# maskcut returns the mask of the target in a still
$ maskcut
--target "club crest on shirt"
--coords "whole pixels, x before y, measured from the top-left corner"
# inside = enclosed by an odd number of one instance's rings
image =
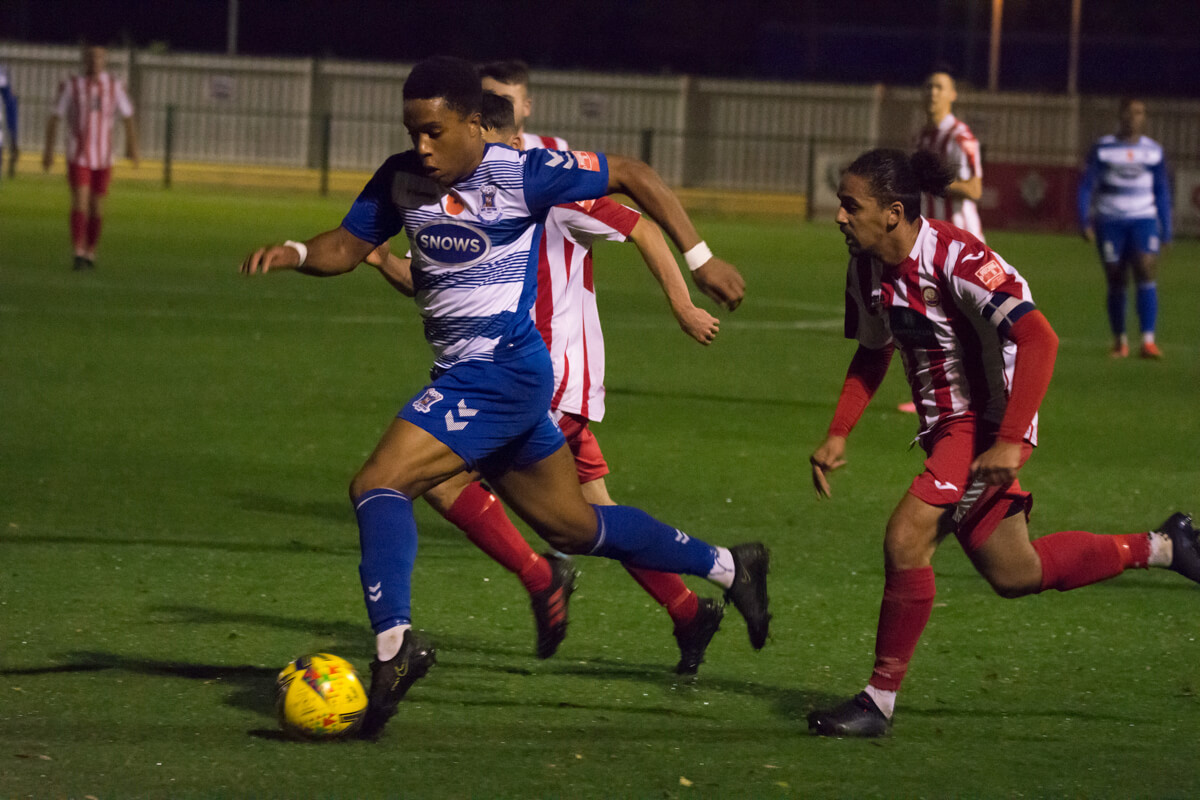
[[[1003,284],[1006,278],[1006,274],[1003,268],[993,259],[988,261],[975,272],[975,276],[988,290],[993,290]]]
[[[419,398],[412,403],[413,409],[421,413],[428,413],[432,405],[443,399],[443,395],[434,388],[428,388]]]
[[[412,247],[430,264],[447,267],[467,267],[476,265],[487,259],[491,252],[491,241],[484,230],[474,225],[455,219],[434,219],[417,229],[411,237]]]
[[[478,215],[484,222],[493,222],[500,218],[501,214],[500,209],[496,207],[496,199],[498,191],[498,187],[493,184],[485,184],[480,188],[481,200],[481,205]]]
[[[922,292],[922,299],[927,307],[937,307],[941,301],[940,295],[937,289],[931,286],[926,286]]]

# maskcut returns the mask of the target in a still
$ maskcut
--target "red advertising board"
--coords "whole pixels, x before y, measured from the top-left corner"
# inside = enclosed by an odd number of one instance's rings
[[[986,162],[984,166],[984,193],[980,203],[980,212],[985,233],[990,229],[1017,229],[1073,232],[1078,229],[1076,201],[1080,170],[1072,167]]]

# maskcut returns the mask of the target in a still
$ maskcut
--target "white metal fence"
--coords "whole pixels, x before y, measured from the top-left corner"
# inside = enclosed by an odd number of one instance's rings
[[[907,146],[923,120],[915,87],[850,86],[551,71],[534,72],[532,129],[565,137],[576,147],[632,154],[646,158],[672,185],[720,189],[811,193],[826,164],[875,145]],[[109,70],[125,79],[138,112],[139,133],[145,157],[162,157],[167,147],[168,108],[175,124],[169,147],[175,159],[230,164],[263,164],[371,170],[390,154],[409,146],[401,121],[401,89],[411,65],[183,54],[112,50]],[[1079,164],[1091,140],[1114,127],[1117,98],[963,92],[958,109],[982,141],[986,160],[1057,165]],[[70,47],[0,44],[0,61],[7,66],[21,105],[19,141],[25,151],[41,149],[46,119],[59,81],[78,69],[79,51]],[[1164,144],[1174,167],[1200,167],[1200,101],[1150,99],[1150,134]]]

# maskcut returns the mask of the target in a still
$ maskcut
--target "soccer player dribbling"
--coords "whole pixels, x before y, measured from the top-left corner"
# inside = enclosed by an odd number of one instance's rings
[[[432,487],[467,469],[480,471],[514,511],[559,552],[605,556],[641,568],[695,575],[718,584],[746,619],[753,646],[761,649],[768,635],[767,550],[759,543],[716,548],[631,507],[589,505],[582,495],[571,452],[549,413],[554,378],[549,354],[528,313],[536,293],[536,236],[542,217],[551,206],[620,191],[636,199],[685,252],[701,240],[677,200],[653,170],[639,161],[598,153],[576,152],[569,163],[553,150],[517,151],[483,143],[481,124],[482,89],[474,66],[460,59],[436,56],[415,66],[404,85],[404,122],[415,148],[389,158],[372,177],[339,227],[305,241],[258,247],[240,265],[244,275],[289,268],[318,276],[349,272],[382,243],[404,229],[414,250],[413,285],[435,361],[430,384],[405,403],[349,486],[360,534],[360,579],[377,646],[362,736],[377,739],[411,685],[434,664],[434,648],[412,631],[411,582],[418,538],[411,502]]]
[[[837,220],[850,252],[846,296],[846,336],[858,341],[827,437],[809,459],[818,496],[830,496],[828,473],[845,464],[846,439],[885,376],[893,351],[899,349],[914,395],[920,398],[920,442],[927,455],[924,471],[914,479],[884,529],[885,583],[877,630],[874,669],[865,690],[833,709],[814,711],[807,720],[814,735],[879,737],[890,733],[897,694],[933,606],[936,589],[931,559],[941,540],[953,531],[973,564],[1001,597],[1012,598],[1052,589],[1067,591],[1110,578],[1130,568],[1166,567],[1200,583],[1200,550],[1190,516],[1176,512],[1154,531],[1115,535],[1066,530],[1030,541],[1027,519],[1033,501],[1016,477],[1037,443],[1037,411],[1051,378],[1058,338],[1033,301],[1028,285],[1013,267],[970,233],[918,215],[920,192],[939,193],[952,176],[932,154],[873,149],[856,159],[840,181]]]
[[[73,270],[89,270],[95,268],[95,253],[100,238],[104,214],[104,202],[108,192],[112,171],[112,130],[117,113],[124,119],[127,155],[135,168],[139,162],[139,152],[133,108],[122,81],[106,72],[107,52],[104,47],[88,46],[82,50],[84,73],[70,78],[61,84],[46,129],[42,168],[48,172],[53,163],[58,121],[65,118],[67,143],[67,176],[71,191],[70,231],[74,252]]]
[[[550,408],[572,451],[583,495],[590,504],[616,505],[605,486],[609,468],[589,423],[603,419],[605,408],[605,350],[593,278],[592,244],[601,240],[633,242],[662,289],[682,330],[699,343],[709,345],[718,333],[719,320],[694,305],[660,229],[652,221],[606,197],[563,205],[550,209],[538,249],[537,298],[533,306],[535,325],[549,349],[554,371],[554,390]],[[519,578],[529,594],[537,629],[537,656],[551,657],[566,634],[568,603],[576,574],[569,558],[536,554],[506,515],[499,500],[470,473],[464,472],[427,491],[423,497],[445,518],[465,533],[470,541]],[[626,566],[631,575],[670,615],[680,652],[676,674],[695,674],[723,617],[724,607],[710,598],[699,598],[678,575]],[[512,103],[505,97],[485,91],[481,107],[484,141],[525,150],[516,126]],[[369,259],[394,286],[412,296],[410,262],[389,256]]]
[[[1082,236],[1088,241],[1096,243],[1107,280],[1107,311],[1113,339],[1112,358],[1125,358],[1130,354],[1126,326],[1126,288],[1129,272],[1133,273],[1136,286],[1136,302],[1141,334],[1141,357],[1153,359],[1162,358],[1162,353],[1156,342],[1156,326],[1158,305],[1156,276],[1160,248],[1172,239],[1172,209],[1167,167],[1162,146],[1145,135],[1146,104],[1137,98],[1125,98],[1120,102],[1118,134],[1103,136],[1091,146],[1078,191],[1078,211]]]

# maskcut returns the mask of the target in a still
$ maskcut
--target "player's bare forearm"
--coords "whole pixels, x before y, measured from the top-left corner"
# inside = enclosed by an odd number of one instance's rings
[[[963,198],[974,201],[978,201],[982,195],[982,179],[976,176],[966,180],[957,180],[952,182],[946,189],[946,194],[951,197],[956,197]]]
[[[661,226],[681,253],[686,253],[701,242],[699,234],[678,198],[655,171],[643,162],[618,155],[609,155],[609,192],[624,192],[633,199],[649,217]],[[711,258],[692,274],[701,291],[718,303],[731,310],[739,305],[744,294],[744,281],[733,266],[716,258]]]
[[[650,166],[638,160],[616,155],[609,155],[609,191],[624,193],[634,200],[642,210],[665,230],[680,252],[685,252],[700,242],[701,238],[678,198]]]
[[[385,243],[370,253],[366,259],[366,263],[376,268],[388,283],[399,292],[408,297],[413,297],[415,293],[411,270],[411,259],[401,258],[390,252],[389,244]]]
[[[717,319],[693,304],[685,281],[660,229],[650,220],[643,217],[637,222],[629,237],[638,248],[646,265],[660,286],[671,307],[672,311],[682,330],[698,342],[705,345],[710,344],[717,334],[719,323]]]
[[[320,234],[303,243],[308,250],[303,266],[300,262],[300,252],[294,247],[283,244],[274,244],[259,248],[245,258],[240,267],[240,273],[250,275],[282,270],[295,270],[307,275],[318,277],[330,277],[351,271],[375,248],[372,244],[354,236],[344,228],[340,227]]]

